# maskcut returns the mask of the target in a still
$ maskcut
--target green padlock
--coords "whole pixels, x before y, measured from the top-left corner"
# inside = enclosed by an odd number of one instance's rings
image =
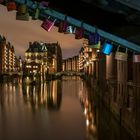
[[[39,8],[36,8],[33,14],[32,19],[34,19],[35,20],[39,18],[39,14],[40,12]]]
[[[27,5],[26,4],[23,4],[19,5],[18,9],[18,13],[25,14],[27,11]]]
[[[16,14],[16,19],[19,20],[23,20],[28,21],[29,19],[29,13],[28,12],[23,14],[22,14],[18,12]]]

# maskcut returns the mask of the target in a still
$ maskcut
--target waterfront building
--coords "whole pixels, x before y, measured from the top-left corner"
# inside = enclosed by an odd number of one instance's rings
[[[25,53],[25,59],[24,72],[27,74],[41,74],[39,75],[46,74],[53,74],[57,72],[60,72],[62,68],[61,69],[62,57],[61,48],[57,41],[57,43],[48,43],[38,42],[36,41],[32,43],[30,41],[29,46],[29,47]]]
[[[79,57],[78,56],[74,56],[74,57],[66,59],[63,60],[63,65],[62,63],[63,67],[63,71],[68,71],[79,72]]]
[[[13,47],[9,41],[7,44],[6,39],[7,38],[0,36],[0,74],[11,74],[15,72],[15,63],[16,59],[14,47]]]

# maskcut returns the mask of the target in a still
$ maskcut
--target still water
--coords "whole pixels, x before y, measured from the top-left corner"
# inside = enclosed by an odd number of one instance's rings
[[[122,140],[133,140],[120,125],[114,118],[105,108],[103,104],[98,102],[94,95],[93,91],[86,85],[84,81],[77,77],[65,77],[61,80],[57,80],[49,82],[43,84],[33,85],[24,85],[20,82],[12,83],[6,83],[0,84],[0,140],[62,140]]]

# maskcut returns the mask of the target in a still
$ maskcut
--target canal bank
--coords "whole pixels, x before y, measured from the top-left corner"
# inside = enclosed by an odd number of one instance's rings
[[[133,137],[130,139],[138,140],[140,139],[139,134],[139,127],[136,119],[140,119],[136,117],[136,114],[133,114],[131,109],[129,109],[125,103],[125,102],[122,104],[117,104],[116,100],[117,96],[117,86],[116,81],[104,81],[96,80],[90,75],[85,75],[84,79],[86,82],[86,84],[90,86],[92,91],[93,92],[96,99],[99,104],[101,103],[104,104],[105,108],[113,115],[116,120],[125,131],[131,135],[130,137]],[[121,102],[126,101],[123,98]],[[116,93],[116,96],[114,96],[114,93]]]

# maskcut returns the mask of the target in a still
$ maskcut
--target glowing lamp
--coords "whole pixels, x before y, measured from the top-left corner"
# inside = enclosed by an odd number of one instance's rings
[[[112,44],[105,42],[102,47],[101,52],[104,54],[108,55],[112,52],[113,46]]]
[[[9,11],[16,10],[16,3],[13,1],[9,1],[6,6],[7,6],[7,10]]]
[[[83,38],[84,33],[84,29],[83,28],[79,28],[77,27],[75,31],[75,39],[79,39]]]
[[[43,22],[41,26],[43,28],[47,31],[50,31],[54,25],[56,20],[55,18],[52,22],[49,18],[44,21]]]

